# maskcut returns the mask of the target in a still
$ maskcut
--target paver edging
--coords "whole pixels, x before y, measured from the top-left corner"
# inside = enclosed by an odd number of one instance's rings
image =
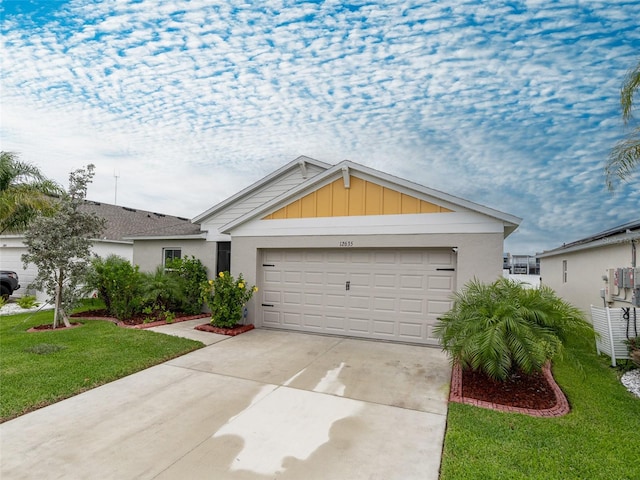
[[[550,365],[548,362],[543,368],[542,372],[555,395],[556,403],[553,407],[541,410],[503,405],[467,397],[464,397],[462,393],[462,370],[459,364],[454,364],[452,371],[452,377],[449,401],[452,402],[465,404],[493,410],[514,413],[519,413],[535,417],[557,417],[565,415],[570,412],[570,405],[565,395],[555,381],[552,374]]]

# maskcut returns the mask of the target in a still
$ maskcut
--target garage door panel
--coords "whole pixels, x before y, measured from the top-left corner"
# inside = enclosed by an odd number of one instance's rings
[[[347,297],[348,301],[348,306],[350,309],[361,310],[370,310],[370,296],[360,296],[351,294]]]
[[[345,329],[346,319],[342,316],[326,315],[326,329],[334,333],[346,333],[346,327]]]
[[[304,304],[305,306],[314,307],[321,307],[323,304],[323,295],[319,293],[305,293],[304,296]]]
[[[291,305],[297,306],[298,305],[302,303],[302,293],[300,292],[283,292],[283,302],[282,302],[285,307]]]
[[[434,300],[430,300],[426,303],[428,303],[428,310],[430,314],[444,314],[452,308],[452,302],[447,300],[440,300],[442,301]]]
[[[372,302],[374,311],[379,312],[384,312],[386,313],[391,312],[395,312],[396,308],[396,298],[390,297],[374,297]]]
[[[265,303],[278,303],[278,305],[281,301],[281,291],[265,290],[263,292],[263,299]]]
[[[438,317],[451,308],[450,296],[455,286],[455,260],[450,249],[301,249],[292,254],[285,250],[277,256],[266,250],[263,256],[263,266],[263,284],[260,289],[263,303],[274,307],[262,307],[264,325],[296,330],[435,345],[437,341],[431,334]],[[280,257],[281,261],[266,261]]]
[[[311,328],[315,330],[322,330],[324,326],[323,316],[319,314],[303,314],[303,325],[306,327]]]
[[[399,301],[399,309],[401,313],[407,313],[409,314],[414,313],[421,314],[425,314],[424,301],[421,299],[413,299],[401,298]]]
[[[395,332],[395,322],[390,320],[385,321],[381,320],[375,320],[372,322],[373,326],[373,333],[379,335],[389,336],[393,336]]]
[[[396,288],[396,275],[390,274],[374,274],[374,288]]]
[[[301,284],[303,279],[303,273],[300,271],[285,271],[283,274],[283,283],[288,284],[295,285],[297,286]]]
[[[407,275],[401,274],[399,277],[400,288],[405,289],[415,289],[421,291],[424,287],[425,282],[424,281],[424,275],[415,274],[411,274]]]
[[[348,318],[348,333],[370,333],[371,321],[368,317],[364,317],[360,318]]]
[[[321,271],[304,271],[304,282],[307,286],[314,285],[322,286],[324,283],[324,273]]]
[[[284,326],[302,326],[302,315],[299,313],[286,311],[282,317]]]
[[[276,327],[281,325],[280,315],[280,311],[267,310],[263,310],[263,324],[266,326],[272,326]]]
[[[441,291],[446,293],[444,294],[449,294],[453,289],[454,279],[452,275],[446,276],[429,275],[427,278],[428,289],[431,291]]]

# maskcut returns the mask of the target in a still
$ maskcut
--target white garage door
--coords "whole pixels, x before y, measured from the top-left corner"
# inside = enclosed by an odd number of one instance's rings
[[[451,249],[347,249],[311,249],[263,250],[262,255],[261,294],[258,305],[263,326],[327,334],[333,334],[434,345],[438,344],[431,331],[439,316],[451,308],[451,296],[455,283],[455,259]]]

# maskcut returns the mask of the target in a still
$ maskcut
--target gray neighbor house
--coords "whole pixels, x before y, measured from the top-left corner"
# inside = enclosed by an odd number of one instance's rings
[[[106,227],[100,238],[93,239],[92,252],[104,258],[111,254],[115,254],[133,262],[133,241],[125,237],[132,235],[143,235],[151,232],[159,234],[166,232],[171,232],[175,234],[199,233],[199,227],[193,224],[189,219],[104,203],[91,201],[86,201],[81,209],[91,212],[106,220]],[[47,300],[47,295],[43,292],[32,290],[29,286],[37,274],[37,268],[32,264],[24,268],[21,257],[27,251],[22,234],[5,234],[0,236],[0,267],[5,270],[11,270],[17,272],[19,276],[21,288],[15,291],[13,296],[20,297],[29,294],[33,294],[42,302]],[[154,264],[160,264],[163,259],[157,258]]]

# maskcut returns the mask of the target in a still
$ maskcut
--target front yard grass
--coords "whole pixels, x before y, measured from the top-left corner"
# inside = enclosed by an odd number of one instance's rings
[[[593,345],[573,345],[569,347],[582,364],[583,372],[568,360],[556,362],[553,368],[554,377],[567,396],[572,410],[567,416],[556,418],[534,418],[523,415],[503,413],[455,403],[449,403],[448,423],[441,468],[441,480],[488,479],[545,479],[615,479],[619,480],[640,478],[640,400],[627,391],[618,379],[620,372],[608,366],[609,358],[597,357]]]
[[[81,327],[65,330],[28,333],[27,329],[34,326],[53,323],[53,310],[42,312],[0,316],[0,423],[4,421],[125,376],[202,347],[202,343],[182,338],[141,330],[128,329],[116,326],[110,322],[72,319],[85,324]]]

